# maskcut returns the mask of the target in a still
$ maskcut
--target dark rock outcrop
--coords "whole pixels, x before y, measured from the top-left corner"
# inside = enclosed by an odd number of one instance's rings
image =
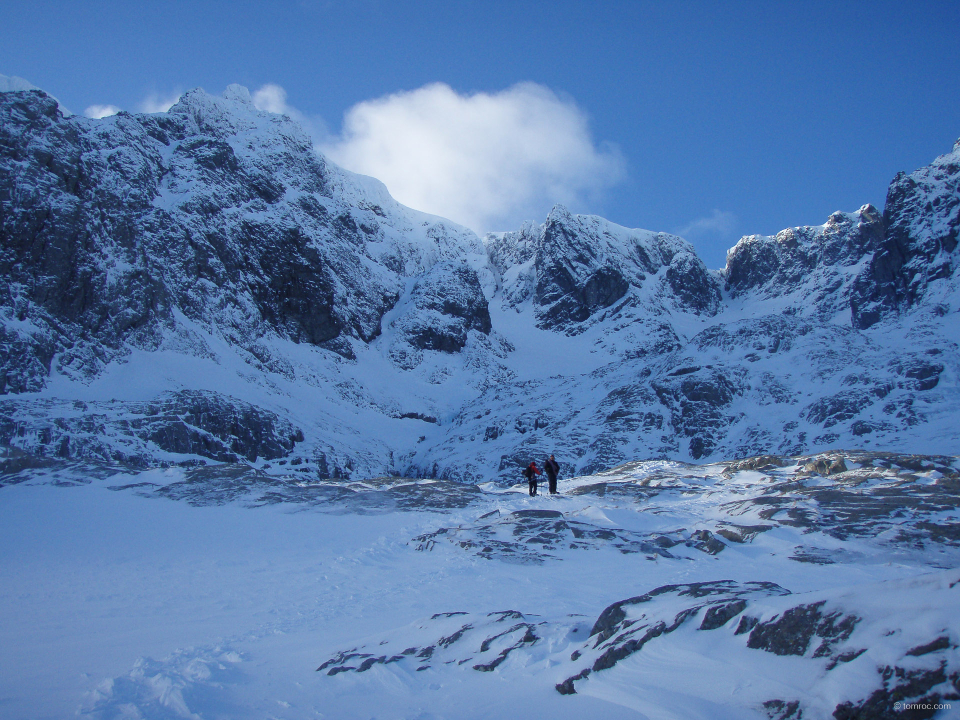
[[[410,641],[406,638],[400,640],[404,645],[398,645],[396,639],[388,637],[375,645],[365,645],[336,653],[317,668],[318,672],[325,671],[329,677],[345,672],[363,673],[376,665],[399,663],[410,670],[423,671],[434,665],[450,664],[467,665],[477,672],[494,672],[512,653],[521,652],[540,643],[541,637],[537,632],[543,624],[512,610],[491,612],[483,615],[454,612],[437,613],[421,623],[418,629],[422,638],[418,644],[399,649]]]
[[[421,350],[435,350],[453,354],[463,349],[467,342],[467,333],[473,329],[488,336],[492,328],[488,305],[475,271],[464,263],[441,262],[437,264],[425,275],[418,280],[411,293],[409,308],[396,322],[400,337],[412,347]]]
[[[624,659],[642,650],[648,642],[673,632],[706,608],[700,630],[717,630],[746,609],[749,599],[790,594],[776,583],[752,582],[742,584],[732,581],[716,581],[662,586],[642,595],[612,604],[599,615],[590,632],[588,641],[583,650],[576,651],[572,659],[576,662],[582,657],[593,658],[592,664],[557,685],[556,690],[563,695],[576,694],[575,684],[597,672],[608,670]],[[631,619],[631,614],[639,616]]]
[[[402,274],[424,269],[386,224],[384,209],[343,197],[342,180],[313,149],[308,136],[288,118],[256,111],[244,89],[233,86],[219,99],[198,90],[189,92],[167,113],[144,115],[121,114],[102,120],[62,116],[53,100],[39,91],[2,93],[0,97],[0,272],[6,281],[0,294],[0,312],[14,321],[0,336],[0,392],[17,393],[41,388],[52,371],[88,378],[132,348],[156,350],[182,329],[181,317],[225,335],[234,344],[248,347],[269,334],[351,355],[346,337],[368,342],[381,333],[380,320],[399,298]],[[482,308],[463,307],[476,327],[485,327]],[[448,242],[442,224],[434,231],[439,248]]]
[[[504,298],[508,304],[515,305],[533,297],[540,328],[576,334],[607,311],[613,314],[639,301],[634,292],[651,284],[656,289],[650,302],[708,316],[716,313],[721,303],[718,283],[686,242],[672,235],[622,228],[598,217],[573,215],[562,206],[556,206],[540,228],[526,226],[519,232],[487,237],[486,242],[491,263],[504,277]],[[513,275],[521,267],[528,269]]]
[[[546,221],[535,264],[536,273],[535,300],[541,308],[541,326],[551,328],[585,321],[597,310],[609,307],[622,298],[629,290],[629,282],[611,257],[603,257],[585,234],[572,227],[573,219],[568,213],[555,211]]]
[[[763,650],[779,655],[805,655],[813,637],[821,638],[821,642],[814,652],[815,657],[829,655],[834,644],[844,641],[850,636],[859,620],[857,616],[836,611],[826,614],[823,611],[824,602],[792,607],[781,616],[769,621],[756,624],[751,630],[746,647]]]
[[[852,292],[853,323],[855,327],[866,328],[889,316],[901,313],[917,305],[925,296],[929,287],[937,281],[948,281],[954,276],[957,266],[957,250],[960,233],[960,140],[951,153],[938,158],[930,165],[908,175],[901,172],[892,182],[888,191],[883,216],[886,232],[883,242],[857,279]]]
[[[738,418],[728,409],[735,398],[743,392],[743,377],[746,373],[738,368],[685,366],[677,368],[661,378],[653,382],[652,386],[663,405],[670,410],[674,431],[689,438],[689,453],[695,459],[699,459],[712,452],[725,427]]]
[[[276,414],[242,401],[209,392],[184,391],[166,394],[151,402],[60,403],[56,401],[0,402],[0,444],[13,446],[40,457],[107,460],[143,465],[151,464],[158,453],[193,458],[200,457],[223,462],[254,461],[260,458],[270,460],[285,457],[304,439],[303,432]]]
[[[838,704],[833,713],[834,720],[893,720],[906,717],[922,720],[934,717],[951,708],[953,703],[960,699],[960,672],[948,674],[942,665],[935,669],[908,669],[897,666],[885,666],[879,670],[883,685],[861,702],[848,701]]]
[[[723,272],[726,290],[735,298],[749,293],[764,298],[784,298],[794,311],[826,318],[849,309],[852,287],[862,260],[879,249],[884,238],[884,221],[879,211],[871,205],[865,205],[855,213],[833,213],[824,226],[789,228],[772,237],[749,236],[740,240],[728,254],[726,267]]]

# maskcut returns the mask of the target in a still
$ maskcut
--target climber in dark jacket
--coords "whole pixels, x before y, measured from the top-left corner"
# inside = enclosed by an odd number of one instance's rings
[[[549,490],[550,494],[557,494],[557,479],[560,468],[552,453],[547,461],[544,462],[544,469],[547,475],[549,486]]]
[[[523,471],[523,475],[528,479],[530,496],[535,496],[537,493],[537,486],[538,482],[537,477],[543,473],[541,471],[536,465],[535,461],[531,461],[528,467]]]

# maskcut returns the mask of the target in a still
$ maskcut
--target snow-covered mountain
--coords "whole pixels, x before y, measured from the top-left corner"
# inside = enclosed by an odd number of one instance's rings
[[[709,271],[685,240],[555,208],[543,224],[479,238],[466,228],[398,205],[379,182],[343,171],[316,154],[302,130],[286,117],[258,111],[238,85],[217,97],[193,90],[166,114],[66,117],[53,98],[19,80],[0,86],[0,653],[0,715],[12,718],[438,718],[874,719],[955,717],[960,691],[958,430],[960,145],[925,168],[894,179],[884,208],[833,214],[824,225],[741,239],[720,271]],[[520,466],[549,453],[561,462],[560,494],[532,497],[516,481]]]
[[[245,88],[231,86],[220,98],[192,90],[166,113],[89,118],[65,116],[44,92],[13,86],[0,95],[0,271],[4,280],[0,311],[0,442],[31,455],[105,459],[141,465],[241,460],[280,475],[295,466],[322,478],[399,475],[510,483],[527,460],[555,452],[566,474],[594,472],[637,457],[693,460],[813,452],[838,446],[949,453],[958,449],[957,239],[960,226],[960,144],[929,166],[894,180],[883,213],[870,206],[831,216],[824,225],[743,238],[729,253],[725,269],[710,272],[687,242],[673,235],[625,228],[557,206],[542,225],[479,238],[466,228],[398,205],[378,181],[343,171],[316,154],[304,132],[289,118],[255,109]]]

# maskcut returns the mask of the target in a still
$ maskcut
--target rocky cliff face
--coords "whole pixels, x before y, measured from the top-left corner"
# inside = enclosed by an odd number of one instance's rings
[[[745,237],[729,252],[724,272],[725,288],[733,299],[747,295],[774,301],[793,314],[812,315],[826,320],[849,309],[852,289],[869,258],[880,249],[884,239],[884,223],[880,212],[871,205],[865,205],[855,213],[834,212],[823,226],[785,229],[773,237],[753,236]]]
[[[381,317],[399,300],[405,276],[425,271],[442,256],[464,256],[472,238],[466,231],[442,222],[427,222],[422,239],[410,230],[415,214],[399,213],[384,191],[363,192],[342,171],[332,170],[312,149],[307,135],[287,118],[255,111],[245,90],[234,86],[220,99],[198,90],[187,94],[168,113],[132,116],[124,113],[102,121],[61,117],[55,102],[38,91],[2,95],[2,192],[4,249],[0,269],[8,282],[3,304],[20,325],[18,332],[6,327],[2,367],[7,392],[42,390],[51,372],[89,379],[130,346],[155,351],[177,334],[183,342],[196,341],[180,318],[206,325],[214,318],[219,332],[254,355],[257,339],[269,334],[351,355],[350,338],[368,342],[380,333]]]
[[[377,181],[346,173],[315,153],[303,131],[286,117],[257,111],[244,89],[234,85],[219,98],[194,90],[166,113],[93,119],[62,116],[55,101],[36,89],[0,93],[0,382],[2,441],[31,453],[152,461],[287,463],[319,476],[432,475],[461,480],[512,480],[529,458],[556,452],[565,474],[596,471],[639,456],[690,459],[815,451],[839,445],[956,453],[960,333],[955,320],[960,301],[956,272],[960,208],[960,145],[928,167],[894,179],[883,213],[868,205],[853,213],[835,213],[821,226],[787,229],[773,237],[747,236],[730,251],[725,269],[709,272],[688,243],[672,235],[622,228],[599,217],[573,215],[558,205],[543,224],[480,239],[468,230],[398,205]],[[208,410],[195,413],[198,396]]]
[[[873,256],[855,285],[853,302],[855,326],[862,328],[870,327],[884,317],[905,312],[927,300],[940,311],[949,313],[950,305],[938,303],[937,293],[956,293],[957,246],[960,233],[960,139],[951,153],[937,158],[932,164],[909,175],[900,172],[888,189],[883,218],[886,230],[883,244]]]
[[[960,140],[953,151],[909,175],[900,172],[890,185],[883,214],[868,204],[855,213],[833,213],[824,226],[787,229],[772,237],[750,236],[742,239],[729,253],[723,276],[732,299],[748,293],[773,300],[790,313],[828,317],[850,310],[852,327],[863,330],[886,318],[896,317],[926,302],[935,307],[939,305],[934,296],[956,293],[957,240],[960,233]],[[949,312],[949,303],[938,311]]]
[[[707,270],[690,245],[676,236],[639,230],[627,230],[598,217],[573,215],[558,205],[539,228],[525,227],[518,232],[488,236],[487,245],[492,266],[501,274],[503,304],[516,308],[529,301],[534,305],[539,328],[579,335],[591,323],[629,306],[658,307],[709,315],[715,314],[720,304],[718,281]],[[642,302],[653,295],[654,302]]]
[[[525,459],[555,453],[567,460],[564,473],[594,472],[634,457],[704,459],[846,447],[958,448],[951,405],[960,361],[955,314],[959,306],[954,257],[960,178],[957,149],[925,168],[894,180],[884,213],[867,204],[854,213],[833,213],[824,225],[787,229],[773,237],[745,236],[729,253],[726,267],[715,275],[706,272],[682,241],[667,236],[620,229],[600,219],[576,217],[555,210],[545,225],[487,238],[491,263],[503,280],[498,294],[507,317],[532,311],[539,328],[574,335],[593,361],[577,373],[551,373],[488,389],[459,414],[430,452],[421,451],[426,468],[453,477],[512,479]],[[555,347],[547,337],[537,335],[532,354],[551,358]]]
[[[392,324],[398,333],[391,349],[394,360],[402,367],[415,367],[423,358],[422,350],[431,350],[456,354],[466,346],[469,331],[474,330],[488,336],[492,328],[488,306],[476,273],[464,263],[441,262],[416,281],[406,307],[400,309],[400,317]]]

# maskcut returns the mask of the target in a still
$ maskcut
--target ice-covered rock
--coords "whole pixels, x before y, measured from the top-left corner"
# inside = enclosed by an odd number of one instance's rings
[[[564,206],[556,206],[540,228],[526,226],[517,232],[486,236],[486,241],[491,264],[501,273],[504,303],[515,308],[529,299],[534,303],[539,328],[578,334],[599,311],[611,308],[618,310],[646,299],[647,310],[659,306],[709,314],[717,312],[720,299],[718,285],[688,243],[673,235],[627,229],[595,216],[572,215]]]
[[[726,289],[734,299],[749,293],[751,297],[778,304],[781,310],[802,316],[815,316],[821,319],[828,319],[849,311],[852,289],[865,264],[881,246],[884,238],[884,222],[879,211],[871,205],[865,205],[854,213],[834,212],[823,226],[788,228],[771,237],[749,236],[742,239],[728,252],[726,266],[723,272]]]
[[[154,400],[146,402],[59,402],[48,400],[29,402],[0,401],[0,444],[15,447],[37,456],[70,459],[113,461],[135,466],[148,466],[157,462],[208,459],[221,462],[255,461],[259,458],[271,460],[287,456],[304,437],[303,432],[275,414],[237,399],[206,392],[182,391],[163,394]]]
[[[869,327],[885,317],[900,314],[927,301],[937,313],[956,311],[958,239],[960,235],[960,142],[951,153],[938,157],[932,164],[907,175],[901,171],[890,185],[883,214],[886,232],[883,244],[872,257],[855,284],[853,300],[855,325],[862,328]]]

